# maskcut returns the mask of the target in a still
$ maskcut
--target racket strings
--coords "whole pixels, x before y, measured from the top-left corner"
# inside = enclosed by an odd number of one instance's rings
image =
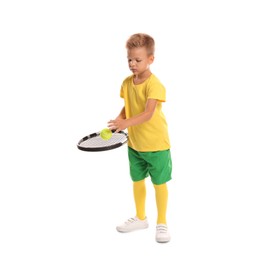
[[[80,145],[85,148],[92,148],[109,147],[117,144],[126,142],[127,140],[126,136],[124,134],[114,133],[110,139],[108,140],[104,140],[99,136],[95,136],[97,137],[90,138],[82,142]]]

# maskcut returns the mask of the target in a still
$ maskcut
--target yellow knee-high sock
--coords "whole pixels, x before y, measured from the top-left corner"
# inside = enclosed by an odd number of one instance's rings
[[[154,184],[156,200],[157,210],[158,214],[157,219],[157,224],[166,224],[166,216],[168,197],[168,191],[166,183],[160,185],[156,185]]]
[[[136,209],[136,216],[140,219],[142,220],[145,219],[146,215],[145,214],[145,209],[146,191],[145,180],[141,180],[141,181],[134,182],[133,185],[134,198]]]

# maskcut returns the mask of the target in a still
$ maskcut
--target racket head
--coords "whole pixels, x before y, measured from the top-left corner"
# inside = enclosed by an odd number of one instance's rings
[[[128,135],[127,133],[123,131],[117,132],[117,133],[113,130],[112,132],[112,136],[109,140],[105,140],[100,137],[100,132],[96,132],[83,137],[77,144],[77,147],[79,150],[91,152],[105,151],[114,149],[119,147],[127,143],[128,139]]]

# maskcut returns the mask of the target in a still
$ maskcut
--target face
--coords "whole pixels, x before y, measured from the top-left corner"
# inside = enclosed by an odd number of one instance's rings
[[[134,48],[127,51],[127,55],[129,68],[135,76],[136,75],[140,75],[149,70],[149,66],[153,63],[154,57],[153,55],[148,55],[145,47],[140,47],[138,48]]]

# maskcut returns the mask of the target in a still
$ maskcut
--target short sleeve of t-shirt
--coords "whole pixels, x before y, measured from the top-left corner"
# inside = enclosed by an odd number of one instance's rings
[[[148,85],[147,86],[147,98],[150,99],[155,99],[161,102],[165,102],[166,100],[166,92],[165,88],[160,82],[157,78],[153,77],[150,81]]]
[[[121,85],[120,92],[120,97],[123,98],[124,98],[124,94],[123,87]]]

